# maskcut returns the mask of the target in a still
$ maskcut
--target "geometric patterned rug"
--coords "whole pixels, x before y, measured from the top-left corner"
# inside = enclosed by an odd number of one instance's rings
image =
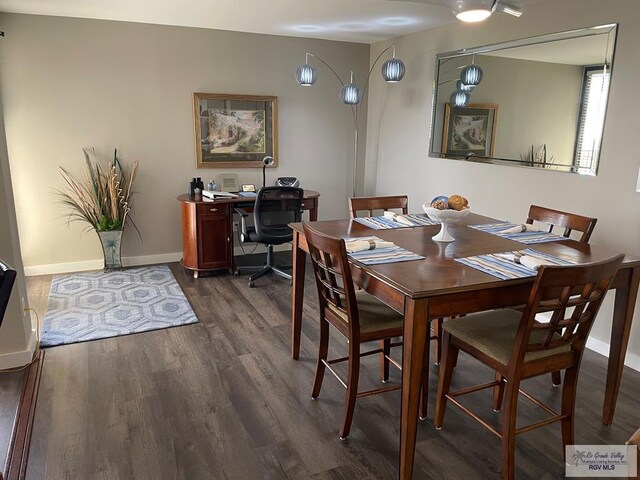
[[[46,347],[87,341],[196,323],[198,319],[168,266],[150,266],[119,271],[82,273],[53,277],[48,304],[48,309],[44,321],[41,342],[41,347]]]

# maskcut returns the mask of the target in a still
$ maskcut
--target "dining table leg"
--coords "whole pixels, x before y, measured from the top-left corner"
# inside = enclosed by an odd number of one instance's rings
[[[429,351],[425,348],[429,325],[428,319],[428,299],[414,299],[406,297],[405,301],[404,314],[403,349],[401,402],[400,446],[399,479],[411,479],[413,474],[414,459],[420,398],[422,371],[425,360],[425,355],[429,356]]]
[[[306,258],[306,252],[300,247],[300,240],[301,234],[298,232],[294,232],[292,256],[293,263],[292,280],[292,341],[291,352],[292,358],[296,360],[299,359],[302,321],[302,316],[304,293],[304,285]]]
[[[627,349],[640,281],[640,266],[632,269],[628,283],[616,289],[613,319],[608,364],[602,420],[603,424],[608,425],[612,424],[624,366],[624,362]]]

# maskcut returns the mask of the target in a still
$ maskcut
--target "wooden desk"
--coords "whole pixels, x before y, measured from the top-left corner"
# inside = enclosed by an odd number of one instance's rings
[[[233,252],[233,232],[232,228],[234,208],[241,207],[251,212],[256,199],[247,197],[227,198],[222,197],[212,200],[202,196],[190,196],[185,194],[176,197],[181,204],[182,222],[183,256],[181,262],[182,266],[193,271],[194,278],[198,278],[199,272],[227,269],[232,273],[235,267]],[[310,212],[310,221],[317,221],[319,192],[305,189],[302,209]]]
[[[316,222],[313,227],[323,233],[337,237],[375,235],[426,257],[424,260],[371,266],[364,266],[354,261],[352,270],[354,282],[398,311],[404,313],[404,335],[400,439],[400,479],[412,478],[419,403],[421,372],[424,356],[430,353],[425,347],[430,319],[470,313],[494,308],[509,307],[526,303],[534,279],[501,280],[454,261],[453,258],[523,249],[523,244],[466,227],[470,224],[493,223],[497,220],[471,213],[462,225],[451,227],[456,241],[449,244],[440,244],[430,240],[438,231],[440,226],[434,226],[385,230],[373,230],[350,220]],[[602,422],[607,425],[612,423],[640,280],[640,258],[626,256],[611,288],[616,290],[614,312]],[[294,224],[294,264],[292,302],[292,358],[297,359],[299,355],[304,280],[305,258],[308,251],[301,224]],[[538,250],[581,263],[600,261],[615,256],[617,252],[604,248],[568,240],[531,246]]]

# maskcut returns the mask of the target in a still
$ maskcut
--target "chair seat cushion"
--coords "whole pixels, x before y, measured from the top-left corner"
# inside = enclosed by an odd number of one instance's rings
[[[522,312],[508,309],[478,313],[445,321],[442,328],[453,336],[474,347],[481,352],[502,364],[507,365],[511,356],[517,332],[522,316]],[[569,344],[561,347],[542,351],[528,352],[525,356],[525,363],[536,360],[572,350]],[[531,342],[542,342],[548,331],[539,330],[532,333]],[[555,334],[556,338],[560,338],[559,334]]]
[[[276,245],[291,242],[293,239],[292,229],[285,225],[284,226],[262,227],[263,239],[259,239],[254,226],[246,226],[247,236],[247,241],[265,243]]]
[[[363,290],[357,290],[356,295],[358,306],[361,333],[369,333],[397,328],[402,330],[403,322],[403,316],[382,302]]]

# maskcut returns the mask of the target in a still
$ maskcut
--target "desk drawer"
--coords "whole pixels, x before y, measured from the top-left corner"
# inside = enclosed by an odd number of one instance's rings
[[[316,201],[318,201],[314,198],[309,198],[311,199],[304,199],[302,203],[302,209],[305,210],[311,210],[315,208],[316,206]]]
[[[228,203],[221,203],[217,204],[213,203],[208,204],[196,204],[196,211],[197,215],[228,215],[230,211]]]

